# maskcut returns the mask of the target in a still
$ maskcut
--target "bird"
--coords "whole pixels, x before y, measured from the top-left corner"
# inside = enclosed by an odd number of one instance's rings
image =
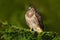
[[[25,17],[26,23],[29,27],[31,32],[32,31],[35,31],[39,33],[43,32],[44,31],[44,27],[42,17],[40,13],[32,6],[29,6],[26,12]]]

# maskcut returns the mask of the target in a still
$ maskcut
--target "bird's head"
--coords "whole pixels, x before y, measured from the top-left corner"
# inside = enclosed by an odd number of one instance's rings
[[[27,15],[28,17],[32,17],[35,13],[35,8],[31,6],[28,8]]]

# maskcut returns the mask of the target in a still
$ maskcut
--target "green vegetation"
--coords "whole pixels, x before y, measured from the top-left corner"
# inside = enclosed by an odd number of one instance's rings
[[[36,9],[38,9],[40,11],[43,17],[44,26],[46,26],[45,29],[45,31],[52,31],[60,33],[60,0],[0,0],[0,20],[4,20],[5,21],[6,20],[11,24],[15,25],[19,27],[28,28],[25,22],[25,18],[24,17],[25,13],[31,3]]]
[[[27,39],[32,40],[47,40],[45,39],[50,40],[60,40],[60,37],[56,34],[55,33],[55,32],[59,33],[60,36],[60,0],[0,0],[0,40],[29,40]],[[48,31],[49,32],[44,32],[40,34],[38,34],[36,32],[30,32],[27,25],[26,26],[25,20],[25,16],[24,18],[25,13],[28,8],[31,3],[37,10],[38,8],[38,11],[40,11],[42,15],[43,19],[44,27],[45,28],[44,31]],[[35,36],[35,33],[38,35]],[[8,22],[8,23],[7,24],[7,22]],[[51,31],[51,32],[50,33],[50,31]]]
[[[2,28],[2,30],[0,30],[0,40],[60,40],[60,38],[57,34],[56,32],[46,32],[38,33],[33,31],[29,31],[29,29],[21,28],[18,27],[7,23],[8,22],[4,23],[6,22],[0,22],[0,28]]]

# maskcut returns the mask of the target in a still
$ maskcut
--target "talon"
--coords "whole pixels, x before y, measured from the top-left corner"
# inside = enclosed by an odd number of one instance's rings
[[[32,31],[31,28],[30,31]]]

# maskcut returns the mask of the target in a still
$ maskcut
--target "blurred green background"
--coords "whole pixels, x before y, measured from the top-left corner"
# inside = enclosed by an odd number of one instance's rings
[[[37,9],[42,13],[43,17],[43,21],[45,29],[45,31],[52,31],[60,33],[60,0],[0,0],[0,20],[7,21],[11,24],[16,25],[18,27],[28,28],[28,26],[26,24],[24,16],[26,11],[30,4],[33,4],[31,5],[35,6],[36,10]]]

